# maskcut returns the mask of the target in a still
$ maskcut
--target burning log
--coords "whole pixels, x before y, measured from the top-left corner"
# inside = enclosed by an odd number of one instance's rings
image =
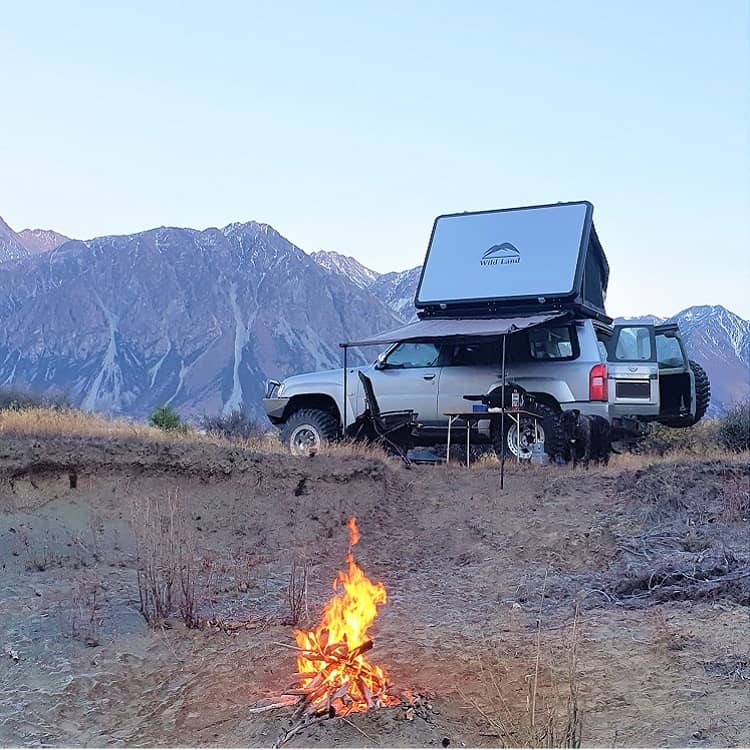
[[[386,706],[404,705],[402,699],[395,694],[385,671],[381,667],[370,663],[367,656],[374,644],[368,632],[377,615],[377,607],[387,602],[386,590],[382,583],[374,583],[367,578],[354,559],[352,548],[360,539],[355,517],[347,523],[350,537],[346,571],[340,571],[333,585],[334,593],[324,609],[319,627],[309,631],[295,630],[297,646],[289,646],[297,652],[297,672],[293,675],[294,681],[283,693],[280,704],[289,701],[295,706],[289,729],[283,731],[275,746],[281,745],[304,729],[326,719]]]

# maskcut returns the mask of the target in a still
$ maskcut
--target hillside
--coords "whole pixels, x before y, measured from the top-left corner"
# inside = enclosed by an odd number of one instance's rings
[[[142,416],[164,402],[194,416],[242,407],[258,415],[264,379],[297,371],[335,367],[340,364],[339,342],[381,328],[394,327],[400,320],[366,291],[339,275],[328,272],[267,225],[251,222],[204,230],[161,228],[135,234],[67,242],[50,253],[0,265],[0,382],[43,390],[64,390],[72,401],[89,409]]]

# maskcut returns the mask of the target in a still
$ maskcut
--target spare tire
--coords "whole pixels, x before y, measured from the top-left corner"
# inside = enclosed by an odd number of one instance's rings
[[[681,418],[659,420],[660,423],[670,427],[680,428],[693,426],[702,419],[706,412],[710,402],[711,394],[711,389],[709,377],[703,367],[698,363],[689,359],[689,364],[694,376],[695,386],[695,415]]]
[[[335,416],[327,411],[319,409],[301,409],[292,413],[282,426],[280,434],[280,439],[283,445],[294,455],[308,456],[317,451],[322,445],[335,439],[339,433],[339,423]]]
[[[696,406],[694,423],[697,423],[705,414],[710,403],[711,391],[711,387],[709,378],[703,367],[697,362],[690,360],[689,363],[694,375],[695,380]]]

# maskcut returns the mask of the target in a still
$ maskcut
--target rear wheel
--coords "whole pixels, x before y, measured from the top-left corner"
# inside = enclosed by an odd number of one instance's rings
[[[339,432],[338,420],[329,412],[317,409],[302,409],[295,412],[287,419],[282,427],[280,435],[281,441],[293,455],[309,455],[317,451],[322,445],[335,439]]]
[[[535,420],[527,415],[520,415],[518,425],[515,420],[506,414],[503,429],[499,423],[493,427],[493,444],[496,454],[500,457],[504,451],[506,456],[517,457],[523,460],[531,460],[533,446],[539,442],[543,444],[545,452],[551,457],[559,451],[558,444],[561,439],[558,423],[557,413],[551,407],[533,400],[528,396],[526,409],[539,415],[539,419]]]

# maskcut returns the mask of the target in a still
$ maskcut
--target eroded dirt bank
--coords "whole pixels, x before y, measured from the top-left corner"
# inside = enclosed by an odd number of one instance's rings
[[[548,696],[566,685],[574,612],[579,606],[576,684],[583,716],[583,742],[589,745],[748,745],[750,701],[747,467],[740,461],[674,464],[626,471],[512,470],[501,494],[493,467],[403,469],[374,459],[319,456],[302,460],[204,445],[117,441],[5,438],[0,446],[0,744],[270,745],[278,738],[285,711],[250,715],[247,708],[284,690],[294,669],[293,653],[282,645],[293,641],[285,592],[292,560],[310,560],[308,612],[316,621],[346,549],[345,519],[356,514],[363,537],[356,554],[367,574],[385,582],[390,597],[376,624],[373,659],[385,666],[396,684],[430,697],[430,711],[409,721],[399,709],[328,721],[291,740],[290,745],[496,745],[508,740],[509,711],[522,725],[536,648],[536,626],[541,600],[541,692]],[[179,508],[201,567],[199,618],[219,626],[188,630],[175,615],[158,628],[148,627],[140,613],[133,522],[145,501]]]

